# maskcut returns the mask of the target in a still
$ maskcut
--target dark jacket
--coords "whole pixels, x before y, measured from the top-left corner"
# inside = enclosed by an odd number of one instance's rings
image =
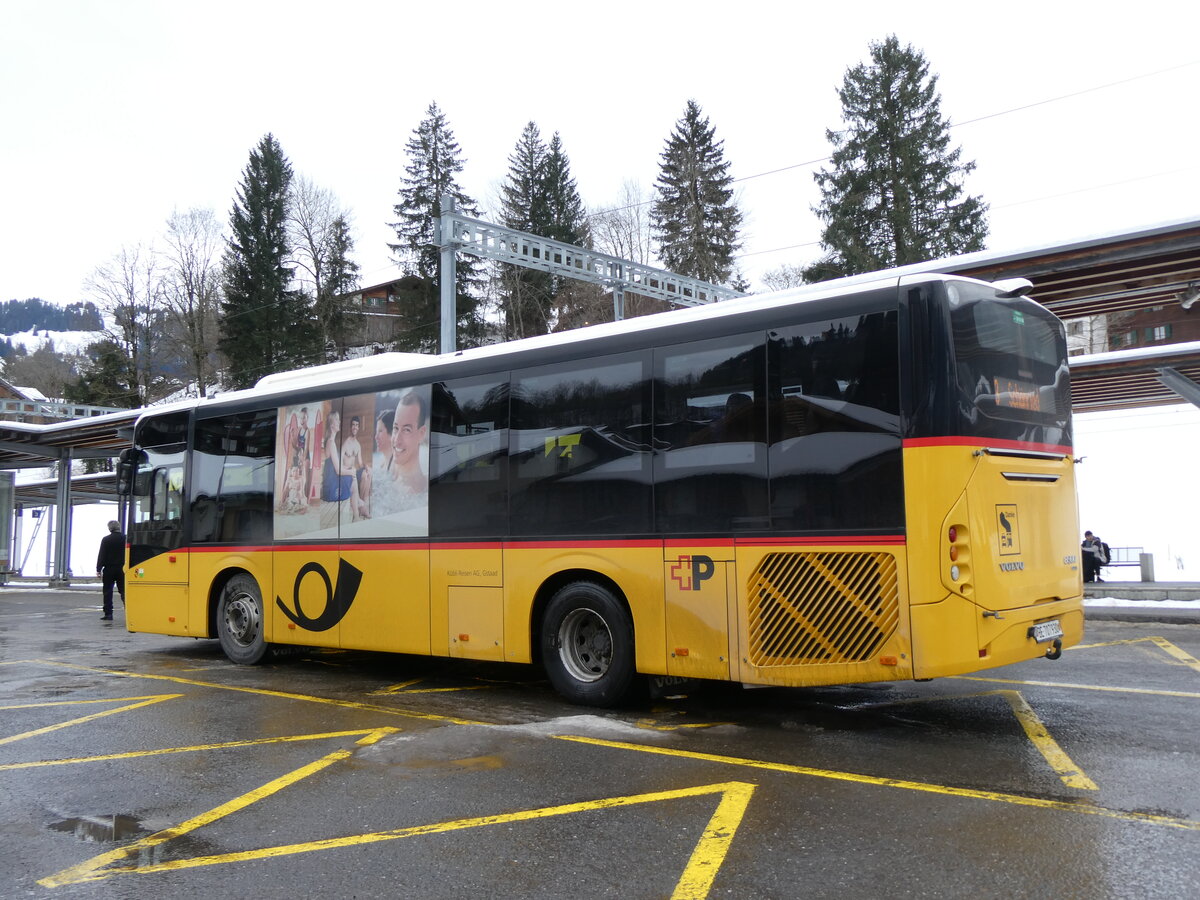
[[[110,533],[101,540],[97,561],[97,571],[107,567],[123,568],[125,563],[125,536],[119,531]]]

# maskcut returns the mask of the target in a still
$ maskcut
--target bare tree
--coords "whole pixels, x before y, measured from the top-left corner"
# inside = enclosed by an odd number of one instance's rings
[[[295,284],[315,296],[320,292],[325,273],[326,250],[332,237],[333,223],[341,213],[333,191],[318,186],[306,176],[300,175],[293,180],[291,188],[292,201],[290,206],[287,224],[292,255],[291,262],[297,267]]]
[[[645,265],[654,264],[649,211],[654,197],[645,195],[641,186],[635,181],[628,180],[623,183],[621,195],[613,206],[593,209],[588,218],[595,247],[602,252]]]
[[[344,296],[357,286],[358,266],[349,259],[354,245],[350,237],[350,213],[342,208],[333,192],[318,186],[310,179],[302,175],[294,179],[288,223],[289,243],[292,248],[292,262],[296,267],[296,284],[312,296],[322,344],[335,357],[344,357],[352,324]]]
[[[658,265],[652,246],[650,212],[655,193],[646,194],[638,182],[629,180],[623,183],[621,195],[614,205],[593,210],[588,218],[595,248],[607,254],[644,265]],[[628,291],[625,295],[625,318],[631,318],[675,308],[670,303]],[[597,309],[593,321],[606,321],[612,318],[611,307],[605,316]]]
[[[186,361],[190,381],[195,382],[199,397],[207,397],[207,389],[216,380],[219,305],[221,277],[220,260],[224,247],[221,225],[213,209],[192,209],[184,213],[174,212],[167,221],[166,248],[162,255],[164,266],[161,284],[161,294],[170,323],[163,341],[175,351],[178,358]]]
[[[804,266],[784,264],[763,274],[762,281],[768,291],[776,291],[799,287],[806,284],[804,276]]]
[[[108,263],[97,268],[85,283],[85,287],[108,317],[108,331],[129,362],[130,370],[139,406],[167,395],[175,385],[169,376],[161,338],[165,316],[162,301],[162,284],[158,260],[152,248],[140,244],[132,247],[124,246]]]

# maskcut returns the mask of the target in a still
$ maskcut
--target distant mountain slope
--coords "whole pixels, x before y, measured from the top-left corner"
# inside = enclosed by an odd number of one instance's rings
[[[0,303],[0,334],[12,335],[24,332],[45,330],[58,332],[81,331],[98,331],[104,328],[101,314],[93,302],[86,301],[63,305],[54,304],[35,298],[24,300],[11,300]]]

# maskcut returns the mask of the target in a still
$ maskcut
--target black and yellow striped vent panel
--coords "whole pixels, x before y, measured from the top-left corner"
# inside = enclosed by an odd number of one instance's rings
[[[858,552],[768,553],[750,578],[748,586],[749,663],[761,667],[864,662],[870,660],[897,627],[899,606],[896,561],[889,553]]]

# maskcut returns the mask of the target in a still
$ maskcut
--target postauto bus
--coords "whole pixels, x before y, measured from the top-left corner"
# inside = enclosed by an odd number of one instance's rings
[[[955,276],[883,274],[440,355],[392,354],[266,377],[252,389],[145,412],[121,468],[130,496],[127,626],[132,631],[218,639],[231,661],[254,665],[279,646],[327,647],[539,664],[562,695],[579,704],[615,705],[645,676],[793,686],[932,678],[1059,654],[1082,637],[1083,622],[1067,352],[1061,322],[1024,294],[1029,282],[987,283]]]

